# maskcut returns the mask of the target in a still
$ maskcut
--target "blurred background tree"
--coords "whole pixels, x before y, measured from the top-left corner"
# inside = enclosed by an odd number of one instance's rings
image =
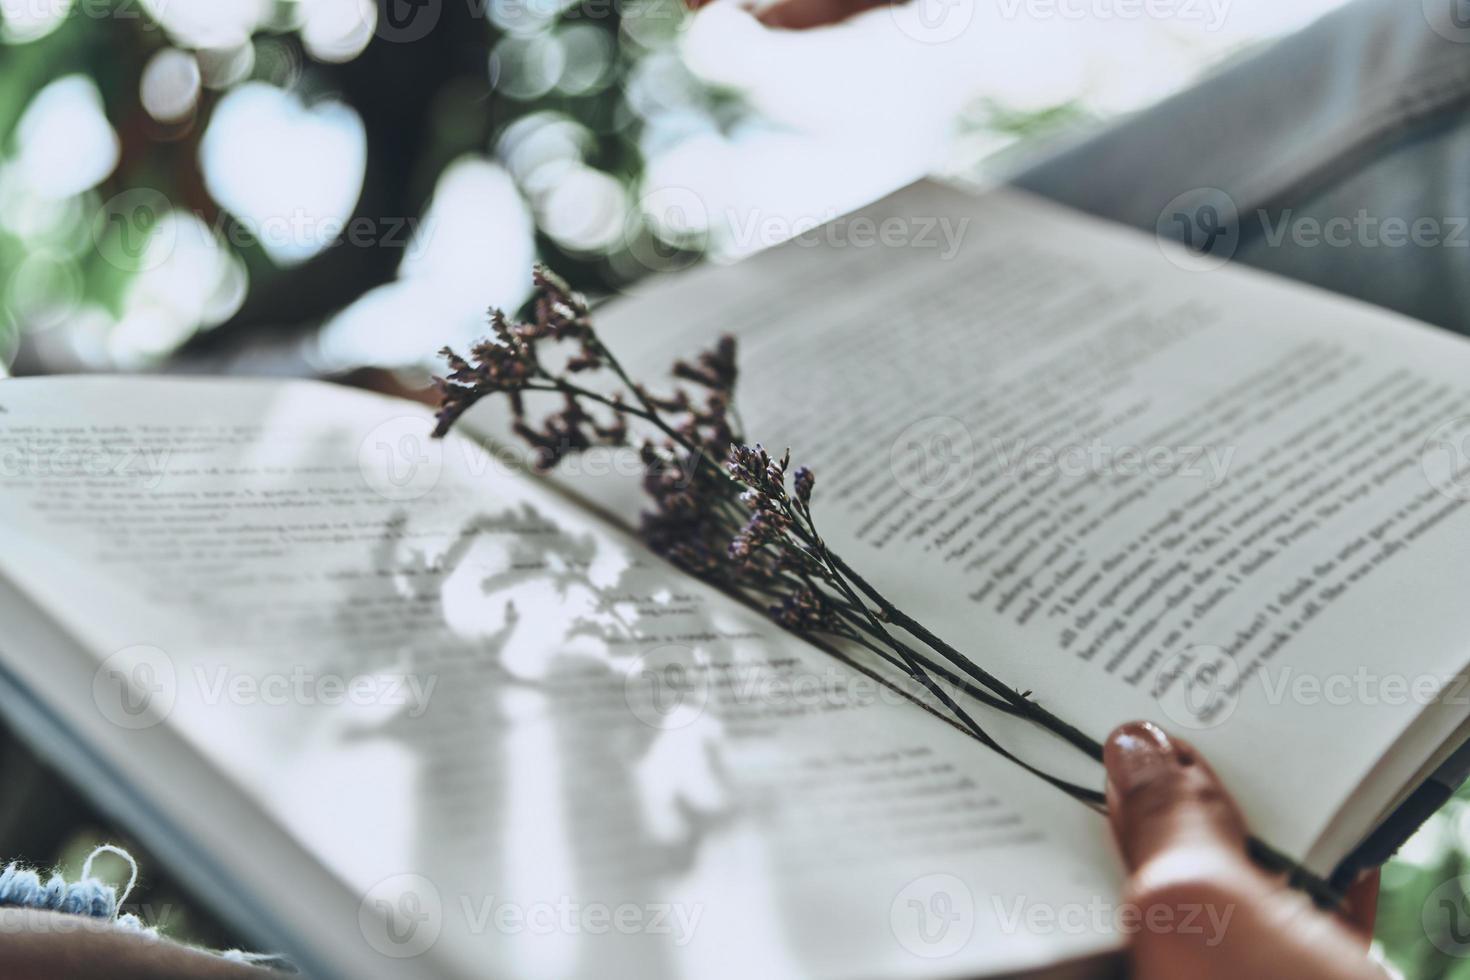
[[[20,372],[140,368],[176,355],[231,354],[310,334],[322,340],[295,353],[329,370],[362,360],[411,361],[423,351],[375,333],[407,312],[448,332],[474,327],[488,302],[517,305],[537,254],[592,291],[606,291],[679,258],[686,231],[633,211],[647,147],[698,131],[718,132],[741,117],[739,101],[695,80],[671,49],[686,16],[676,0],[513,0],[484,7],[472,0],[6,0],[0,4],[0,304],[7,346],[0,354]]]

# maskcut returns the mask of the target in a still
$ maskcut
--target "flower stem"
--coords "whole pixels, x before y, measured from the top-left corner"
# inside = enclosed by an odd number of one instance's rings
[[[1102,745],[1076,727],[1064,721],[1028,697],[1008,687],[891,603],[874,587],[859,575],[837,555],[829,552],[834,567],[877,606],[891,622],[910,633],[973,677],[1007,698],[1021,714],[1038,722],[1097,761],[1102,760]]]

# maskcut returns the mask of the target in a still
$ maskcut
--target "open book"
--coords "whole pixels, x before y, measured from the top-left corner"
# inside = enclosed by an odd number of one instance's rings
[[[1118,950],[1119,865],[1103,818],[992,752],[895,689],[876,666],[837,659],[652,556],[629,531],[640,509],[636,456],[587,456],[549,480],[523,474],[495,449],[505,421],[491,409],[469,419],[478,434],[430,442],[431,412],[411,403],[312,382],[152,378],[50,378],[0,383],[0,687],[7,716],[235,922],[320,977],[950,977],[1078,968]],[[683,274],[601,311],[599,329],[637,378],[662,379],[671,360],[728,331],[741,339],[740,411],[749,438],[785,448],[818,474],[815,510],[832,546],[895,602],[1000,677],[1099,739],[1121,721],[1145,717],[1196,742],[1235,791],[1256,834],[1320,873],[1383,856],[1451,781],[1470,714],[1459,678],[1470,659],[1470,615],[1460,574],[1470,538],[1465,443],[1470,427],[1470,344],[1382,312],[1245,270],[1198,271],[1149,239],[1007,191],[977,196],[922,182],[861,212],[874,229],[896,229],[887,248],[833,235],[791,242],[732,267]],[[1007,748],[1057,775],[1100,787],[1100,768],[1045,733],[975,709]],[[919,232],[944,221],[957,242]]]

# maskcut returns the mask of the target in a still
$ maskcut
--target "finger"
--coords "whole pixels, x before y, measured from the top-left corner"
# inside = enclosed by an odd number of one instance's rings
[[[1345,903],[1341,913],[1341,918],[1352,931],[1366,942],[1371,941],[1374,931],[1380,879],[1380,872],[1376,869],[1359,877],[1347,890]]]
[[[1133,977],[1143,980],[1277,976],[1317,980],[1373,977],[1382,980],[1385,974],[1364,957],[1361,941],[1334,917],[1320,913],[1308,900],[1257,869],[1246,857],[1246,830],[1240,812],[1212,770],[1192,746],[1145,722],[1122,726],[1109,737],[1104,750],[1111,821],[1130,870],[1128,894],[1146,920],[1161,923],[1161,928],[1144,928],[1132,938]],[[1185,928],[1187,922],[1199,924],[1202,915],[1207,929]]]
[[[1236,806],[1211,769],[1188,743],[1171,739],[1159,728],[1148,723],[1134,722],[1115,730],[1105,744],[1104,761],[1107,770],[1110,819],[1128,867],[1135,871],[1170,854],[1187,855],[1197,861],[1215,855],[1244,855],[1246,836],[1244,823]]]
[[[887,0],[777,0],[755,12],[757,19],[766,26],[783,29],[798,30],[837,23],[862,11],[887,4]]]

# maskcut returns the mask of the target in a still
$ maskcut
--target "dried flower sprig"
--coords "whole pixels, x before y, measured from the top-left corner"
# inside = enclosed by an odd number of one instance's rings
[[[810,638],[856,643],[920,684],[953,723],[996,752],[1096,809],[1105,808],[1103,793],[1048,774],[1004,748],[949,691],[962,691],[985,707],[1031,721],[1100,762],[1102,745],[1037,703],[1030,694],[1008,686],[890,602],[825,543],[812,513],[816,476],[804,466],[791,471],[789,450],[776,458],[759,444],[747,445],[733,407],[738,373],[736,340],[727,336],[692,360],[673,363],[674,388],[660,395],[634,382],[594,331],[587,302],[552,271],[537,267],[529,320],[511,320],[499,311],[491,311],[491,337],[473,346],[466,358],[445,347],[446,377],[436,379],[440,403],[434,435],[442,438],[479,400],[503,395],[512,411],[514,431],[534,448],[536,468],[547,471],[572,454],[598,446],[629,447],[633,419],[652,430],[638,445],[650,507],[641,517],[641,535],[654,551],[696,576],[761,606],[782,627]],[[1293,882],[1326,903],[1339,900],[1334,888],[1255,838],[1251,852],[1264,864],[1289,873]],[[527,411],[527,393],[560,394],[562,407],[533,422]],[[582,379],[599,376],[612,382],[611,392],[588,386]],[[551,348],[565,346],[572,350],[554,362]]]

